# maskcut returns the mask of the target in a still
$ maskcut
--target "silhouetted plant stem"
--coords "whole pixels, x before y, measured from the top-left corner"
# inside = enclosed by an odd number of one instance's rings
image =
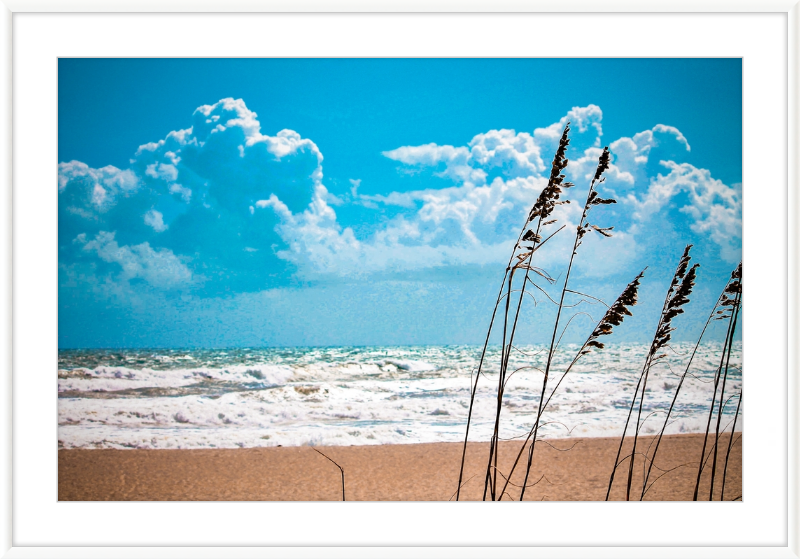
[[[504,393],[508,368],[508,364],[520,313],[523,298],[527,284],[529,273],[527,269],[524,277],[516,310],[514,314],[514,321],[509,338],[508,347],[503,360],[501,368],[501,382],[502,386],[501,390],[503,395]],[[497,469],[497,465],[499,454],[499,424],[502,402],[502,394],[498,402],[498,407],[496,421],[496,435],[498,439],[498,443],[495,447],[495,475],[493,481],[493,487],[492,498],[495,499],[496,495]],[[513,271],[509,284],[509,288],[513,280]],[[527,260],[528,265],[532,257],[532,253]]]
[[[506,306],[504,316],[504,324],[501,355],[501,363],[498,382],[498,394],[494,429],[489,451],[489,461],[485,480],[484,501],[489,487],[491,487],[491,496],[492,500],[496,499],[497,466],[499,453],[499,426],[509,361],[520,313],[523,298],[525,294],[530,271],[530,263],[534,252],[563,228],[563,226],[542,242],[534,241],[528,256],[519,264],[524,266],[526,270],[514,316],[514,321],[506,344],[507,328],[514,273],[519,265],[513,267],[508,275],[508,288],[506,296]],[[541,224],[540,217],[534,238],[538,240]]]
[[[329,457],[320,451],[313,447],[310,448],[327,459],[335,465],[339,469],[341,473],[342,485],[342,500],[345,501],[345,482],[344,471],[342,467],[337,463]]]
[[[713,453],[712,467],[709,494],[709,501],[713,500],[713,492],[716,470],[718,451],[719,434],[723,409],[723,405],[725,389],[729,367],[732,348],[738,317],[740,306],[740,302],[741,292],[736,297],[736,302],[734,308],[734,314],[732,320],[733,325],[731,330],[730,341],[728,347],[725,367],[723,376],[722,387],[720,395],[719,406],[717,414],[717,421],[715,433],[715,441]]]
[[[477,391],[477,386],[483,367],[490,337],[505,286],[506,281],[512,268],[511,264],[513,260],[528,223],[526,223],[519,235],[506,267],[504,276],[497,296],[492,315],[480,358],[474,383],[471,388],[470,400],[466,430],[459,475],[458,487],[455,496],[458,502],[460,495],[460,490],[463,485],[462,481],[465,462],[466,451],[472,415],[474,407],[474,401]],[[532,248],[538,249],[556,234],[562,230],[564,225],[555,232]]]
[[[613,327],[621,324],[625,315],[633,316],[627,307],[637,305],[638,289],[640,281],[644,274],[645,268],[635,279],[626,286],[622,293],[607,311],[596,327],[578,351],[541,408],[541,413],[543,414],[555,393],[572,368],[584,354],[589,353],[591,347],[602,349],[605,345],[597,340],[601,336],[612,334]],[[528,442],[531,438],[541,417],[540,413],[537,422],[529,432],[521,447],[509,473],[506,477],[506,482],[501,492],[501,496],[505,491],[516,468]],[[522,485],[520,500],[522,499],[526,485]]]
[[[569,123],[565,126],[558,148],[554,157],[548,184],[541,192],[530,212],[523,228],[523,232],[514,248],[510,262],[512,262],[515,255],[521,261],[512,267],[510,263],[507,270],[508,288],[505,307],[500,369],[498,381],[497,407],[492,438],[490,442],[489,453],[484,489],[484,500],[490,487],[492,500],[496,498],[496,480],[499,443],[499,421],[502,405],[507,368],[520,309],[524,295],[533,254],[546,241],[541,241],[540,232],[542,226],[556,221],[543,222],[552,212],[555,206],[569,201],[558,201],[563,188],[571,187],[572,183],[564,183],[564,176],[560,173],[567,165],[568,161],[565,157],[568,142]],[[514,272],[518,267],[524,267],[526,272],[510,336],[508,334],[510,303]],[[526,228],[538,217],[536,231]],[[523,247],[520,241],[532,241],[531,247]],[[516,255],[517,249],[530,250]]]
[[[571,272],[575,257],[582,238],[589,230],[590,225],[586,221],[587,214],[592,206],[602,203],[617,203],[613,200],[602,200],[597,194],[594,189],[597,184],[602,181],[602,174],[609,167],[610,158],[607,146],[601,155],[596,172],[590,186],[579,223],[564,282],[559,301],[557,313],[554,325],[546,364],[537,414],[533,429],[533,433],[529,450],[525,475],[520,494],[520,501],[523,499],[532,464],[534,450],[537,438],[549,374],[554,355],[555,343]],[[605,230],[594,226],[595,230],[606,236],[610,236]]]
[[[649,373],[651,366],[651,360],[648,359],[645,366],[641,394],[639,398],[639,404],[637,418],[636,428],[634,431],[634,436],[633,447],[629,467],[626,494],[626,501],[630,501],[630,493],[633,474],[633,470],[635,462],[636,447],[637,445],[641,415],[647,384]]]
[[[537,413],[537,418],[535,422],[533,434],[529,451],[525,477],[522,486],[520,497],[520,502],[523,498],[528,479],[539,426],[539,419],[541,416],[543,403],[553,356],[553,351],[560,317],[563,307],[563,303],[575,254],[575,250],[577,246],[578,238],[577,235],[567,270],[564,286],[562,290],[548,355],[542,386]],[[586,212],[584,208],[584,214],[581,220],[581,226]]]
[[[649,373],[653,363],[665,355],[655,355],[660,348],[665,346],[671,337],[671,332],[675,329],[671,327],[671,319],[684,312],[681,307],[689,302],[688,296],[691,292],[693,287],[697,269],[700,265],[696,264],[686,271],[690,260],[689,251],[692,245],[688,245],[681,260],[668,292],[668,302],[665,306],[645,366],[636,424],[628,476],[626,492],[626,500],[630,500],[630,494],[636,454],[636,450],[641,423],[641,417]]]
[[[456,500],[459,500],[463,477],[466,451],[472,414],[474,407],[474,401],[477,391],[477,386],[482,370],[490,338],[506,281],[512,268],[512,263],[518,247],[529,222],[526,221],[512,250],[496,300],[481,355],[474,384],[471,388],[470,400],[466,430],[459,476],[458,488],[456,492]]]
[[[742,400],[742,391],[740,391],[739,397],[730,436],[727,450],[724,465],[720,500],[724,501],[724,492],[729,458],[735,433],[735,428],[739,413]]]
[[[641,385],[644,374],[644,366],[643,370],[639,377],[629,411],[626,420],[615,461],[614,467],[612,471],[605,500],[608,501],[615,476],[616,470],[620,463],[620,456],[628,426],[632,415],[639,389]]]
[[[729,343],[732,325],[732,316],[728,324],[726,334],[719,365],[715,373],[714,384],[714,390],[705,432],[703,446],[701,452],[700,462],[693,496],[693,500],[696,501],[698,497],[699,487],[702,474],[704,467],[705,453],[707,446],[707,442],[714,411],[721,372]]]
[[[687,245],[677,267],[670,284],[660,316],[658,324],[632,399],[631,404],[610,478],[606,499],[608,501],[613,483],[626,433],[641,385],[642,391],[636,427],[634,431],[634,447],[630,455],[631,461],[629,469],[627,485],[627,498],[629,499],[630,487],[635,457],[635,449],[639,432],[642,404],[646,388],[646,378],[652,364],[665,355],[656,355],[657,351],[666,345],[671,338],[671,332],[675,329],[671,327],[672,318],[683,313],[682,306],[689,302],[688,296],[693,288],[698,263],[689,268],[690,257],[689,253],[692,245]]]
[[[508,277],[508,288],[506,299],[505,317],[503,335],[503,343],[501,353],[501,365],[499,374],[497,406],[493,436],[493,444],[490,444],[490,462],[487,468],[486,484],[491,483],[491,499],[496,500],[497,467],[499,458],[499,432],[500,418],[508,368],[508,364],[520,313],[522,303],[530,273],[530,264],[533,254],[538,247],[535,240],[531,252],[522,263],[527,266],[514,316],[514,321],[506,344],[506,329],[509,313],[509,309],[514,273],[517,267],[512,268]],[[540,217],[534,238],[539,238],[541,223]],[[484,490],[484,501],[487,491],[487,486]],[[494,465],[490,464],[493,457]]]
[[[508,291],[506,297],[506,302],[502,343],[501,361],[499,376],[496,414],[493,437],[495,444],[493,445],[494,455],[494,469],[488,468],[487,472],[491,474],[492,485],[491,486],[491,494],[492,500],[496,500],[496,490],[497,470],[499,451],[499,424],[505,385],[505,369],[504,365],[507,361],[510,353],[513,340],[509,339],[508,345],[506,345],[506,340],[511,294],[514,276],[514,270],[512,269],[508,282]],[[524,291],[520,293],[520,303],[525,292]],[[519,312],[518,308],[515,318],[515,326]]]
[[[491,496],[493,501],[495,496],[495,478],[494,471],[496,471],[497,463],[497,445],[499,433],[499,418],[503,394],[503,372],[502,365],[506,350],[506,342],[511,289],[513,282],[513,268],[508,277],[508,290],[505,299],[505,306],[501,352],[501,364],[499,375],[495,424],[491,440],[488,466],[487,467],[483,499],[485,500],[486,496],[487,490],[491,488]],[[494,470],[491,464],[494,457]]]
[[[730,349],[733,342],[734,317],[738,318],[738,313],[735,312],[740,305],[742,289],[742,265],[741,262],[735,271],[731,275],[731,279],[725,290],[725,298],[721,304],[724,307],[731,307],[726,334],[719,365],[715,374],[714,383],[714,391],[711,402],[703,444],[695,487],[692,500],[697,501],[700,482],[706,458],[705,455],[710,427],[716,401],[716,397],[721,373],[726,356],[729,355]],[[725,310],[717,311],[723,315],[720,319],[725,318]],[[733,299],[727,296],[728,293],[733,294]],[[714,446],[716,449],[716,442]]]
[[[456,495],[456,501],[458,501],[460,496],[460,490],[462,486],[463,475],[468,437],[472,414],[474,406],[474,401],[477,390],[477,386],[480,376],[494,322],[502,293],[513,257],[513,250],[497,297],[492,315],[480,359],[474,384],[471,387],[470,401],[464,442]],[[518,244],[522,234],[521,233],[516,243]]]
[[[714,306],[703,328],[690,356],[690,358],[677,386],[675,393],[667,413],[661,430],[656,441],[652,457],[649,464],[642,486],[642,494],[639,500],[642,500],[646,491],[646,488],[659,447],[670,417],[673,410],[681,389],[703,337],[710,323],[714,317],[716,311],[724,295],[724,289],[722,294],[721,294]]]

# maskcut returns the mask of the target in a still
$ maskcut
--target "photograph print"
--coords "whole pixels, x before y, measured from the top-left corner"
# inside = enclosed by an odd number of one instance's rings
[[[60,58],[58,62],[58,500],[63,501],[475,501],[741,501],[743,452],[742,65],[741,58],[283,59]]]

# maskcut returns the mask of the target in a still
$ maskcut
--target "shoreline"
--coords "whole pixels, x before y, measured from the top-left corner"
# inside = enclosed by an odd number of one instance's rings
[[[235,449],[158,450],[58,449],[58,500],[217,501],[313,501],[342,500],[341,474],[336,466],[308,447],[264,447]],[[415,444],[315,447],[344,468],[347,501],[447,501],[456,491],[463,443],[419,443]],[[619,438],[573,438],[538,441],[524,500],[604,501],[613,461],[619,446]],[[702,434],[664,435],[658,455],[650,480],[664,474],[646,493],[645,500],[692,500],[703,438]],[[475,442],[468,445],[461,500],[480,500],[483,494],[488,442]],[[742,436],[735,433],[725,485],[725,501],[742,496]],[[500,443],[499,471],[508,472],[523,443],[510,441]],[[718,500],[729,434],[721,435],[714,500]],[[618,468],[610,500],[624,500],[628,468]],[[524,473],[525,452],[521,463],[512,477],[508,492],[517,500]],[[638,500],[641,493],[642,459],[636,459],[631,500]],[[710,460],[702,477],[699,500],[709,500]],[[639,437],[637,452],[646,450],[656,437]],[[622,456],[628,454],[633,438],[626,438]]]

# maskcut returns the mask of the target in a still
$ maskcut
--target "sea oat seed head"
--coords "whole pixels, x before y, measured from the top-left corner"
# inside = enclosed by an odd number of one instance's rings
[[[599,162],[594,179],[596,181],[600,179],[605,170],[609,169],[610,159],[609,153],[607,145],[603,151],[600,157]]]
[[[698,264],[694,264],[686,272],[690,258],[688,254],[692,245],[688,245],[673,278],[668,294],[669,298],[663,311],[654,341],[651,347],[650,354],[653,361],[661,357],[653,357],[658,350],[666,345],[671,340],[671,332],[675,330],[671,325],[672,319],[684,312],[683,308],[689,301],[689,297],[695,284]],[[672,293],[677,283],[680,282],[677,289]]]
[[[585,347],[595,347],[599,349],[604,349],[604,343],[597,341],[598,337],[611,334],[614,326],[622,324],[625,316],[633,316],[628,307],[636,305],[638,301],[638,289],[646,268],[629,283],[617,299],[607,311],[587,341]],[[581,354],[588,353],[588,350],[584,350]]]
[[[541,192],[530,212],[528,218],[528,222],[533,221],[536,217],[540,217],[540,220],[544,220],[552,213],[554,206],[563,202],[558,202],[563,188],[568,188],[574,185],[568,182],[564,182],[565,176],[560,172],[568,165],[568,159],[565,158],[566,150],[569,144],[568,133],[571,127],[568,122],[562,134],[557,151],[554,157],[548,184]],[[568,203],[567,200],[562,203]]]

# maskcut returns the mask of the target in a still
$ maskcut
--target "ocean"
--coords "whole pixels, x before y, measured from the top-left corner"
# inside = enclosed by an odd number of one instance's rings
[[[470,399],[470,384],[482,350],[477,346],[429,346],[421,347],[335,347],[295,348],[60,350],[58,360],[58,448],[241,448],[271,446],[392,444],[463,441]],[[620,437],[648,346],[641,344],[610,344],[583,357],[563,381],[542,419],[541,437]],[[501,439],[524,437],[534,422],[540,394],[547,348],[525,345],[514,352],[501,415]],[[704,432],[722,347],[719,343],[701,344],[670,419],[666,433]],[[694,344],[673,344],[667,358],[650,372],[642,415],[642,434],[658,433]],[[475,399],[470,441],[488,441],[494,424],[500,347],[490,347]],[[742,383],[742,346],[734,344],[726,387],[722,426],[731,425]],[[548,394],[579,346],[562,345],[548,383]],[[744,425],[742,409],[735,430]]]

